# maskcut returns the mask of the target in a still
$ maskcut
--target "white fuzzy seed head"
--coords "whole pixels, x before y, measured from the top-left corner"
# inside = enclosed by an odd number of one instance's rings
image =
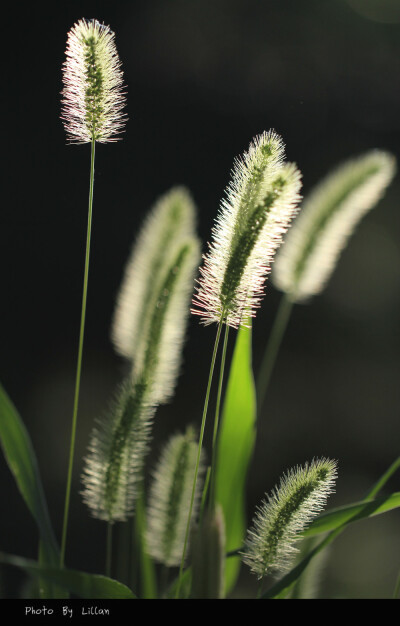
[[[314,460],[303,467],[299,466],[289,471],[281,480],[279,487],[274,490],[267,500],[262,502],[253,521],[253,526],[248,532],[243,555],[243,560],[260,579],[270,573],[282,573],[289,567],[292,560],[297,551],[295,544],[300,534],[313,518],[324,508],[328,496],[332,493],[337,473],[337,466],[335,461],[323,458]]]
[[[149,312],[149,316],[143,327],[143,334],[137,347],[137,351],[132,370],[132,379],[136,380],[142,377],[149,381],[149,395],[152,403],[162,404],[170,400],[174,392],[180,368],[182,357],[182,352],[190,309],[190,300],[194,286],[194,276],[200,260],[200,244],[196,237],[192,237],[182,241],[180,246],[169,260],[166,267],[166,274],[158,292],[158,297],[153,303],[153,307]]]
[[[70,143],[87,143],[94,140],[100,143],[116,141],[126,122],[126,117],[123,113],[125,98],[121,65],[115,45],[115,36],[109,27],[94,20],[82,19],[73,26],[68,35],[66,54],[66,60],[63,66],[62,119]]]
[[[116,352],[129,360],[134,360],[137,352],[136,347],[140,341],[140,336],[151,305],[151,301],[164,273],[167,261],[171,253],[183,239],[191,236],[195,233],[196,211],[193,201],[188,191],[183,187],[175,187],[160,197],[148,215],[134,244],[130,256],[126,265],[122,282],[118,295],[112,323],[111,334]]]
[[[256,137],[241,160],[236,160],[229,185],[213,230],[213,239],[200,270],[201,275],[193,303],[192,312],[200,316],[205,324],[223,320],[227,325],[237,328],[241,325],[245,325],[248,318],[254,316],[264,294],[264,284],[276,252],[297,210],[297,205],[300,199],[301,174],[294,164],[283,164],[284,151],[282,139],[271,130]]]
[[[201,256],[200,243],[195,234],[195,207],[187,189],[178,186],[160,198],[144,223],[128,261],[117,301],[112,327],[112,337],[116,351],[132,363],[132,381],[151,376],[151,402],[159,404],[167,401],[173,393],[181,361],[181,355],[190,309],[190,301],[194,287],[195,274]]]
[[[147,517],[147,525],[146,540],[149,553],[156,560],[168,566],[174,566],[179,565],[184,547],[187,520],[189,511],[197,456],[197,443],[193,431],[190,427],[184,435],[180,434],[172,436],[164,448],[157,466],[153,474],[153,479],[150,490]],[[196,484],[196,488],[192,520],[194,520],[198,507],[204,469],[204,458],[202,457],[199,469],[199,478]]]
[[[152,422],[156,408],[147,401],[147,385],[140,383],[133,385],[128,380],[119,389],[114,402],[107,414],[98,421],[92,432],[82,475],[83,489],[83,499],[94,517],[110,522],[125,521],[134,511],[138,489],[142,481],[144,460],[148,451]]]
[[[386,152],[374,150],[343,164],[323,180],[308,196],[285,241],[276,258],[272,275],[272,279],[276,287],[285,292],[293,302],[301,302],[321,292],[332,274],[342,251],[356,226],[365,214],[376,205],[394,176],[396,169],[395,157]]]

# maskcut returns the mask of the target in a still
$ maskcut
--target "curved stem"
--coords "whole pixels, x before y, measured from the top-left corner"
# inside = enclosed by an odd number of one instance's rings
[[[75,445],[77,418],[79,399],[82,359],[84,337],[86,310],[89,264],[92,217],[94,178],[95,148],[95,140],[93,139],[91,145],[91,160],[90,175],[89,198],[86,249],[83,290],[80,329],[75,389],[70,448],[68,472],[64,512],[62,536],[60,555],[60,568],[64,566],[69,510],[72,475]]]
[[[283,294],[269,338],[257,379],[256,392],[257,390],[257,396],[258,416],[260,414],[264,401],[278,353],[282,340],[285,331],[288,323],[293,303],[286,295]]]
[[[229,326],[226,324],[224,339],[222,356],[221,358],[220,373],[216,406],[213,435],[212,446],[211,482],[210,483],[210,508],[215,509],[215,492],[216,460],[216,445],[219,422],[223,380],[226,357],[229,330]]]
[[[179,595],[184,564],[185,560],[188,541],[191,519],[194,501],[198,473],[199,469],[202,446],[209,400],[210,392],[214,369],[218,347],[223,323],[223,316],[221,316],[217,331],[210,368],[206,394],[205,399],[202,418],[199,440],[197,456],[192,491],[185,536],[183,552],[180,566],[178,582],[176,592],[176,598],[179,598]]]

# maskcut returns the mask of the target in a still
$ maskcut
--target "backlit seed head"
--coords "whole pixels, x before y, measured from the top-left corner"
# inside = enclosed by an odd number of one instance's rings
[[[123,89],[123,78],[120,62],[114,40],[115,36],[109,27],[94,20],[82,19],[73,26],[68,35],[66,54],[66,60],[63,65],[62,118],[69,142],[74,143],[87,143],[93,140],[103,143],[117,140],[124,127],[127,118],[123,113],[126,98]]]
[[[132,376],[134,381],[143,376],[152,378],[152,402],[158,404],[166,402],[172,396],[180,368],[182,349],[190,310],[190,301],[194,287],[194,278],[201,256],[200,243],[195,233],[196,209],[188,191],[182,187],[175,187],[161,197],[148,216],[136,240],[126,267],[115,310],[112,328],[112,337],[116,351],[132,363]]]
[[[256,137],[241,160],[235,160],[231,181],[229,185],[213,230],[213,238],[201,268],[196,295],[193,301],[192,313],[200,315],[204,324],[222,321],[236,328],[247,323],[248,318],[254,316],[264,294],[264,284],[276,251],[296,212],[300,196],[301,174],[294,164],[283,164],[284,153],[282,139],[271,130]]]
[[[284,572],[289,566],[297,550],[294,544],[298,539],[300,534],[309,523],[325,506],[328,497],[332,492],[337,473],[335,461],[323,458],[314,460],[303,467],[297,467],[289,471],[281,480],[279,487],[274,490],[267,500],[264,500],[259,508],[253,521],[253,526],[248,532],[243,555],[243,560],[261,580],[266,574]]]
[[[304,205],[289,232],[284,244],[279,251],[273,268],[272,279],[276,287],[285,292],[293,302],[303,301],[322,291],[335,268],[341,252],[358,223],[366,213],[376,205],[394,176],[396,169],[395,157],[386,152],[373,150],[355,159],[345,162],[320,182],[305,200]]]
[[[177,434],[172,436],[163,450],[160,459],[154,472],[149,494],[149,504],[147,514],[148,523],[146,537],[149,554],[158,561],[168,566],[174,566],[179,565],[184,547],[187,519],[191,499],[198,447],[194,431],[189,427],[185,434]],[[202,455],[199,470],[199,479],[196,484],[192,521],[198,508],[204,471],[204,455]]]

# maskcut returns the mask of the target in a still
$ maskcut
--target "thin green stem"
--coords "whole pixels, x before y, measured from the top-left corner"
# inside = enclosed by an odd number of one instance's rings
[[[198,474],[200,462],[203,440],[210,393],[217,352],[222,328],[224,316],[222,315],[218,326],[209,373],[208,381],[204,405],[200,432],[197,456],[192,491],[188,517],[185,536],[183,552],[180,566],[178,582],[176,592],[176,598],[179,598],[182,576],[186,554],[191,520]]]
[[[293,303],[285,293],[282,297],[269,338],[258,375],[256,388],[257,396],[258,416],[260,414],[264,401],[278,353],[282,340],[285,331],[288,323]]]
[[[60,568],[64,566],[69,511],[73,464],[75,447],[76,432],[79,398],[81,373],[86,311],[87,292],[89,267],[90,247],[92,220],[94,177],[95,149],[95,140],[93,139],[91,145],[91,160],[90,175],[89,198],[85,264],[81,316],[79,342],[76,377],[71,436],[68,471],[65,501],[63,524],[62,537],[60,553]]]
[[[347,528],[350,520],[329,533],[316,547],[312,549],[302,561],[292,570],[287,574],[270,589],[264,594],[263,598],[285,597],[314,556],[315,556],[328,545]],[[363,500],[367,505],[373,495],[374,498],[397,469],[399,465],[400,456],[382,476],[376,484]],[[398,591],[396,586],[395,592]],[[399,579],[400,582],[400,574]]]
[[[106,576],[111,577],[112,554],[112,536],[113,526],[111,522],[107,522],[107,528],[106,551],[106,561],[105,570]]]
[[[217,448],[216,444],[218,431],[220,412],[221,399],[225,364],[229,331],[229,326],[225,325],[225,330],[223,348],[221,360],[219,381],[215,415],[212,445],[212,458],[211,471],[210,494],[210,509],[214,511],[215,505],[215,492],[216,460],[216,454]]]
[[[138,565],[140,585],[140,597],[144,599],[157,599],[157,585],[155,567],[152,559],[148,552],[146,544],[146,515],[144,485],[142,483],[135,506],[134,531],[133,539],[136,545],[135,553]]]
[[[365,500],[375,498],[379,492],[397,470],[400,466],[400,457],[398,457],[391,465],[388,469],[380,478],[370,491],[368,493]]]
[[[199,517],[201,521],[205,508],[207,497],[210,479],[211,471],[211,466],[208,466],[206,472],[204,483],[202,496],[200,509],[200,513]]]
[[[397,599],[399,597],[400,589],[400,574],[399,572],[396,583],[393,595],[393,599]]]

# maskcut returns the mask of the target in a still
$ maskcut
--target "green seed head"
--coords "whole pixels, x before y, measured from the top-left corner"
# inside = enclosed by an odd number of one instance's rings
[[[172,436],[163,450],[158,464],[153,474],[153,479],[150,489],[147,517],[148,521],[147,536],[147,544],[150,555],[158,561],[168,566],[178,566],[182,556],[184,545],[188,512],[190,505],[197,453],[197,444],[194,432],[190,427],[184,435],[179,434]],[[204,469],[204,460],[200,463],[199,478],[196,485],[194,505],[195,512],[198,506]]]
[[[310,465],[293,469],[282,479],[280,485],[272,494],[267,501],[263,501],[253,521],[253,526],[248,532],[243,560],[260,579],[269,573],[281,573],[287,569],[297,551],[294,545],[303,529],[324,507],[328,496],[332,492],[336,474],[336,462],[325,458],[318,460],[313,460]]]

